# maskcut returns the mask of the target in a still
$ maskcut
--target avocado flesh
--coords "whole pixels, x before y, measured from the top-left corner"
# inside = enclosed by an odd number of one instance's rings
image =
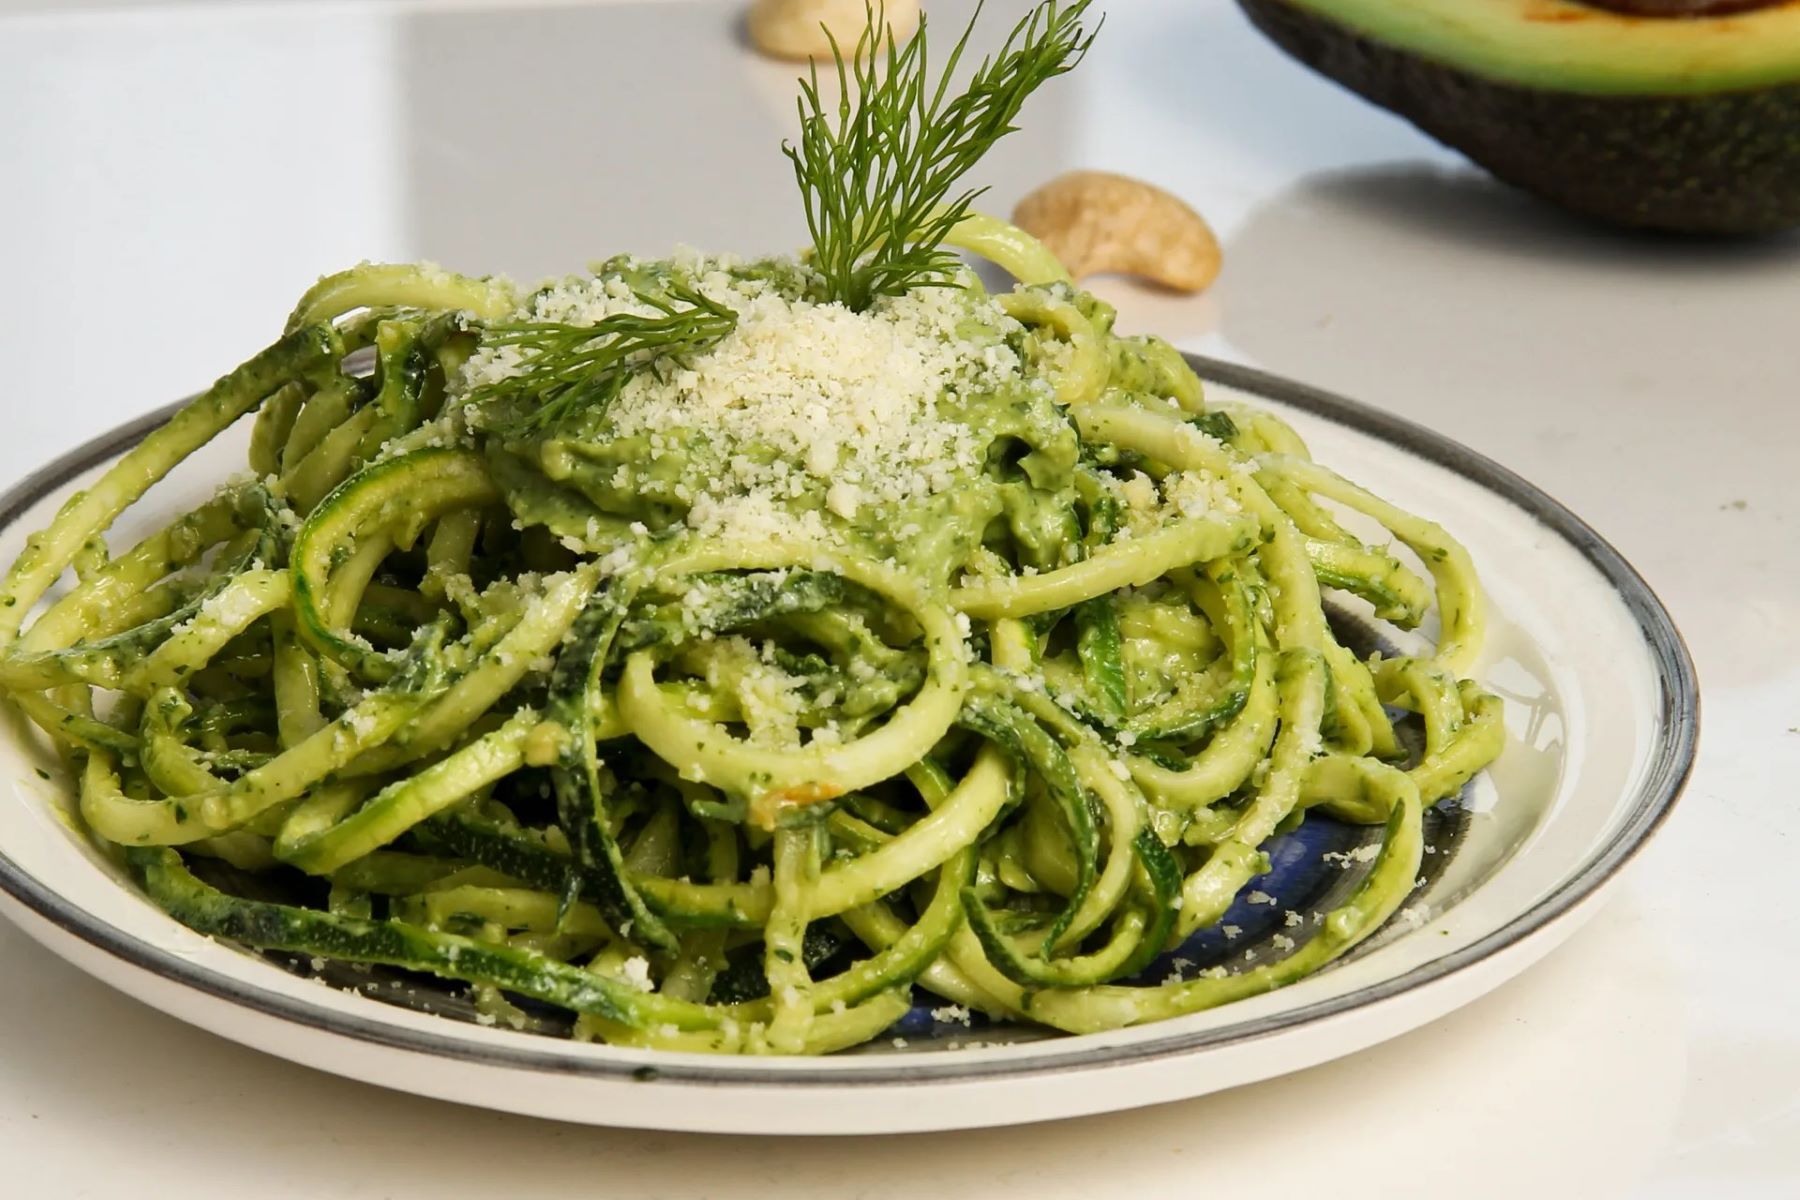
[[[1568,0],[1238,0],[1255,24],[1291,55],[1458,149],[1500,178],[1580,213],[1627,226],[1683,232],[1758,234],[1800,225],[1800,0],[1729,16],[1677,19],[1628,17]]]

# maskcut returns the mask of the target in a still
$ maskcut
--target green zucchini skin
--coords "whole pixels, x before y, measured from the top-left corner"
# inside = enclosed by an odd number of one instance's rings
[[[550,716],[572,735],[553,769],[559,822],[574,850],[579,872],[571,869],[562,890],[567,903],[582,893],[584,878],[600,911],[621,935],[662,951],[678,950],[678,942],[668,927],[647,905],[627,875],[622,852],[606,816],[607,797],[592,720],[595,696],[608,650],[623,621],[632,597],[629,583],[619,582],[596,591],[575,621],[568,648],[559,657],[550,684]]]
[[[610,886],[599,872],[579,868],[569,856],[551,849],[538,840],[506,829],[466,810],[455,810],[415,827],[411,836],[422,849],[473,862],[535,888],[561,893],[574,870],[580,881],[579,897],[597,903]],[[644,904],[670,926],[685,929],[756,929],[767,916],[768,898],[749,885],[687,883],[655,877],[640,877],[634,881]]]
[[[599,976],[539,956],[454,935],[430,932],[403,922],[354,919],[291,906],[234,898],[205,885],[183,866],[174,850],[140,847],[129,852],[129,862],[139,874],[147,893],[173,916],[197,932],[258,947],[424,971],[447,978],[488,984],[574,1010],[622,1021],[641,1019],[638,1003],[628,988]]]

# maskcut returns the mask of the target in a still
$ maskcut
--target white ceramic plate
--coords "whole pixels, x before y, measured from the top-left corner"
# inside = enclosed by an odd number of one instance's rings
[[[1198,1095],[1318,1064],[1422,1025],[1507,980],[1568,936],[1673,805],[1693,760],[1698,706],[1691,662],[1665,611],[1634,571],[1584,523],[1531,485],[1467,449],[1377,410],[1230,364],[1194,359],[1213,397],[1269,406],[1295,424],[1321,462],[1444,525],[1469,546],[1492,600],[1492,632],[1479,676],[1507,699],[1508,749],[1436,826],[1424,877],[1404,915],[1350,958],[1285,990],[1169,1022],[1093,1036],[1033,1038],[935,1025],[916,1012],[903,1039],[830,1059],[742,1060],[613,1048],[490,1028],[419,1009],[455,1010],[452,993],[342,991],[254,954],[195,935],[153,907],[79,832],[53,759],[14,719],[0,737],[0,908],[52,950],[95,976],[174,1016],[273,1054],[371,1083],[481,1106],[597,1124],[680,1130],[786,1134],[902,1132],[1008,1124],[1108,1111]],[[9,561],[61,502],[167,414],[140,420],[46,467],[0,499],[0,560]],[[150,494],[142,510],[166,520],[242,467],[243,439],[227,435]],[[1270,883],[1288,907],[1317,902],[1346,881],[1321,881],[1313,843],[1278,858]],[[159,522],[132,513],[118,531],[127,536]],[[1248,927],[1231,954],[1278,930]]]

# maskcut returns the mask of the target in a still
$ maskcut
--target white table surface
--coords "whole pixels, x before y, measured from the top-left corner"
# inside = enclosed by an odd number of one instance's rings
[[[1732,245],[1636,240],[1570,222],[1492,184],[1397,120],[1359,104],[1276,54],[1224,0],[1116,0],[1089,64],[1045,93],[982,173],[997,208],[1066,166],[1108,167],[1155,179],[1191,200],[1220,230],[1228,267],[1204,299],[1174,300],[1109,283],[1121,323],[1392,407],[1519,469],[1586,517],[1640,568],[1673,611],[1698,660],[1706,707],[1702,756],[1682,806],[1595,921],[1540,966],[1468,1008],[1403,1038],[1311,1071],[1187,1104],[1010,1131],[883,1139],[793,1141],[615,1132],[483,1113],[347,1082],[251,1052],[169,1019],[82,976],[8,926],[0,931],[0,1194],[37,1197],[659,1197],[1068,1197],[1329,1194],[1339,1197],[1770,1198],[1800,1195],[1800,945],[1791,928],[1800,738],[1800,238]],[[791,118],[791,72],[742,51],[730,3],[0,3],[0,346],[6,366],[0,482],[148,407],[192,391],[263,344],[315,274],[363,259],[433,258],[463,269],[534,277],[621,249],[780,248],[804,232],[777,143]],[[968,5],[931,3],[946,29]]]

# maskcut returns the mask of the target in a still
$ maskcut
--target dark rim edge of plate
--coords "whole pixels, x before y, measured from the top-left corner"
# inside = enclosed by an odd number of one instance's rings
[[[1088,1039],[1062,1038],[1029,1044],[1043,1049],[1011,1060],[961,1064],[909,1058],[890,1067],[859,1059],[857,1069],[746,1067],[725,1059],[716,1067],[694,1067],[651,1052],[629,1051],[618,1061],[566,1053],[557,1043],[476,1045],[434,1032],[396,1027],[367,1017],[327,1011],[195,964],[124,934],[51,890],[0,852],[0,888],[48,922],[133,966],[272,1017],[388,1048],[498,1067],[634,1080],[652,1066],[656,1082],[707,1086],[858,1087],[983,1081],[1094,1068],[1209,1050],[1268,1037],[1298,1026],[1362,1009],[1447,977],[1505,951],[1564,915],[1606,883],[1638,852],[1672,810],[1692,770],[1698,735],[1699,699],[1692,657],[1662,603],[1636,570],[1595,530],[1538,487],[1472,449],[1379,408],[1247,366],[1192,354],[1185,356],[1204,380],[1255,394],[1377,438],[1472,481],[1522,511],[1568,543],[1609,583],[1634,618],[1660,674],[1662,734],[1632,810],[1605,845],[1545,896],[1497,930],[1447,955],[1361,989],[1290,1011],[1232,1025],[1169,1035],[1130,1045],[1079,1045]],[[0,531],[10,527],[34,504],[73,477],[134,445],[178,410],[176,403],[136,419],[55,459],[0,495]]]

